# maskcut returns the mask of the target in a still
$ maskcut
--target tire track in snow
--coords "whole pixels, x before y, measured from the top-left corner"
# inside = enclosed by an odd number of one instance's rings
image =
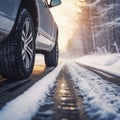
[[[111,83],[104,80],[99,76],[96,74],[82,67],[81,67],[73,62],[67,62],[68,73],[70,74],[72,79],[77,87],[79,87],[80,93],[81,94],[83,98],[84,108],[87,113],[92,120],[120,120],[120,91],[120,87],[114,84],[111,84]]]
[[[83,112],[83,108],[82,99],[78,96],[78,92],[76,87],[75,89],[73,82],[70,77],[65,66],[64,66],[61,71],[57,79],[56,84],[53,89],[52,88],[49,95],[48,95],[44,105],[40,107],[38,112],[37,113],[33,118],[32,120],[89,120],[84,111]]]
[[[49,92],[50,89],[54,86],[54,82],[55,82],[64,64],[64,63],[60,65],[42,79],[36,83],[34,85],[21,95],[19,96],[15,99],[10,102],[7,103],[0,111],[0,120],[30,120],[35,114],[40,106],[44,104],[46,97],[46,96]]]

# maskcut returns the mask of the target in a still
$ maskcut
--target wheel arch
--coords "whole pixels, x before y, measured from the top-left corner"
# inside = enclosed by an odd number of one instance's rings
[[[31,0],[29,2],[27,0],[21,0],[20,7],[19,7],[19,11],[20,11],[21,8],[24,8],[27,9],[31,15],[35,29],[35,32],[37,37],[37,32],[38,32],[38,7],[36,2],[36,0]],[[19,13],[19,12],[18,13]]]

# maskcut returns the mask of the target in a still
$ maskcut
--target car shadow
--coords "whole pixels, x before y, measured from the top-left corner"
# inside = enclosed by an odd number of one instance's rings
[[[0,77],[0,109],[8,102],[12,100],[21,94],[22,94],[27,90],[38,81],[40,80],[48,74],[53,70],[54,70],[54,67],[45,67],[45,65],[37,65],[39,66],[35,66],[31,75],[28,79],[18,80],[14,81],[14,80],[7,79]]]

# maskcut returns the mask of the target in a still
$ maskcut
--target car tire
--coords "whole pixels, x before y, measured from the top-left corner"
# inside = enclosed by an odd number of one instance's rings
[[[33,69],[35,56],[35,40],[36,34],[35,36],[35,31],[31,16],[29,12],[25,9],[21,9],[19,12],[18,16],[16,20],[16,22],[13,29],[8,37],[0,43],[0,75],[6,78],[14,80],[26,79],[27,78],[31,75]]]
[[[57,41],[58,37],[58,34],[57,36],[56,43],[55,44],[52,50],[53,51],[47,52],[46,52],[44,56],[45,60],[45,63],[47,67],[56,67],[58,63],[59,54],[58,43],[58,39]]]

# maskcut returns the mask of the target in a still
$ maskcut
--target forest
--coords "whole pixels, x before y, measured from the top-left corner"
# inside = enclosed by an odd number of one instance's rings
[[[74,40],[69,40],[68,46],[70,46],[67,49],[71,55],[75,50],[77,54],[74,56],[78,57],[82,55],[97,53],[103,54],[110,53],[119,53],[120,51],[120,1],[118,0],[79,0],[79,3],[81,4],[76,4],[76,5],[79,9],[78,13],[77,13],[79,17],[78,18],[77,23],[78,21],[78,26],[76,30],[73,34],[74,38]]]

